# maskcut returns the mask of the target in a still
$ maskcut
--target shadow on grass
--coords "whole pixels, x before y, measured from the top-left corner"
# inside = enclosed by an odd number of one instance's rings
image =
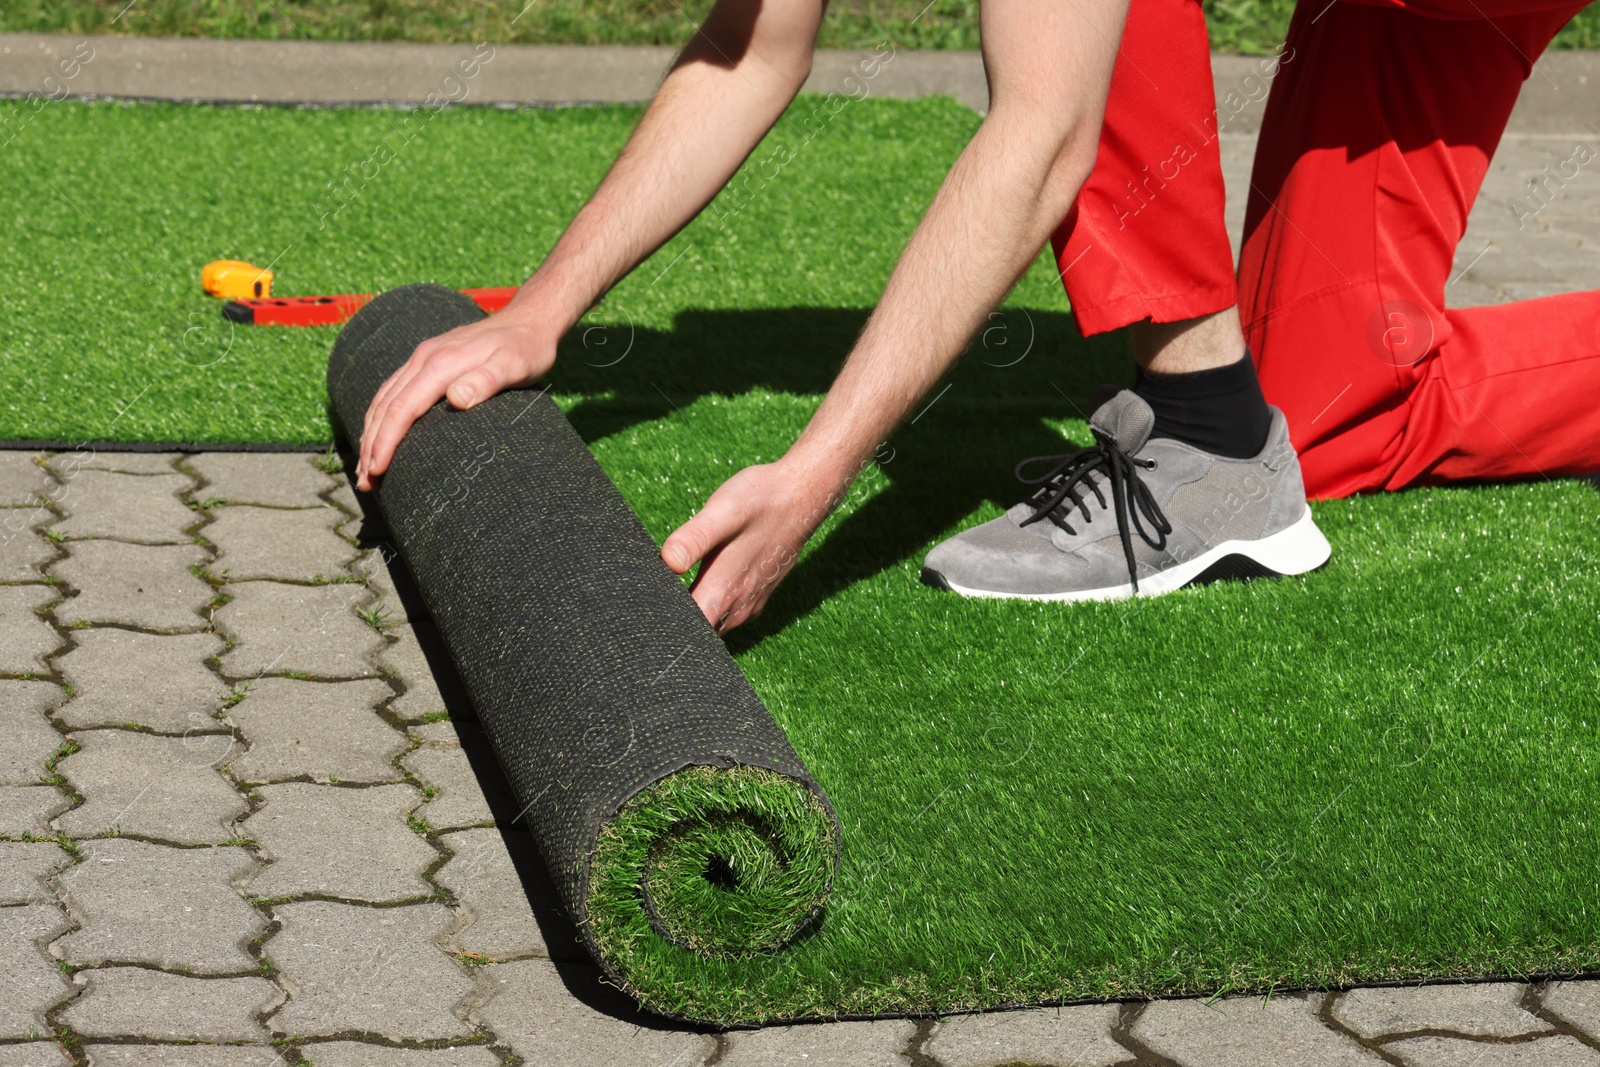
[[[1008,507],[1022,496],[1011,469],[1024,456],[1064,451],[1060,435],[1046,420],[1086,416],[1091,392],[1104,382],[1131,382],[1131,369],[1120,335],[1083,339],[1070,315],[1053,311],[1006,309],[995,314],[948,378],[931,391],[925,407],[894,435],[877,468],[888,484],[843,519],[809,551],[770,602],[765,613],[730,636],[730,647],[742,652],[802,617],[832,596],[913,554],[986,502]],[[730,311],[688,311],[677,316],[671,331],[652,331],[617,322],[577,328],[564,340],[550,385],[558,392],[585,396],[566,415],[588,444],[683,411],[704,395],[739,397],[753,390],[821,398],[868,317],[867,308],[780,308]]]

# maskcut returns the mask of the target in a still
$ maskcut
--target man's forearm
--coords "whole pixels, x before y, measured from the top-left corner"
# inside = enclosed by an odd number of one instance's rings
[[[821,406],[783,462],[803,481],[839,493],[915,403],[955,362],[972,334],[1015,283],[1068,211],[1092,168],[1128,0],[1077,0],[1065,5],[1028,0],[987,0],[981,10],[984,58],[991,91],[990,113],[951,171],[896,266],[882,300]]]
[[[805,79],[815,27],[806,32],[803,7],[798,14],[780,13],[788,23],[763,30],[767,38],[780,38],[783,47],[765,54],[752,41],[729,65],[727,44],[710,28],[694,39],[666,79],[630,139],[593,196],[574,219],[547,258],[503,314],[536,318],[555,335],[565,333],[596,299],[693,219],[717,194],[789,104]]]
[[[827,396],[785,460],[805,477],[840,493],[913,406],[956,361],[971,336],[1019,278],[1069,207],[1092,163],[1098,119],[1071,133],[1063,144],[1028,129],[1019,116],[986,122],[957,162],[894,269],[882,299]]]

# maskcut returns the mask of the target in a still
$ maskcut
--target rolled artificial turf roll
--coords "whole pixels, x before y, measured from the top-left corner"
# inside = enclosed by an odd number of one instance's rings
[[[836,870],[840,832],[830,804],[678,579],[663,565],[655,542],[544,390],[505,392],[465,412],[438,404],[410,429],[373,494],[500,760],[558,889],[591,952],[611,976],[650,1006],[650,976],[634,965],[661,952],[660,941],[709,957],[778,951],[819,918]],[[371,398],[422,341],[485,316],[470,298],[437,285],[412,285],[380,295],[348,321],[331,351],[327,382],[341,436],[353,449]]]

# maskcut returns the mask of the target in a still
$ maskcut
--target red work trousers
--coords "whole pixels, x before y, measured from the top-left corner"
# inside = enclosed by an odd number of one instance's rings
[[[1267,399],[1285,411],[1313,498],[1462,480],[1565,475],[1600,471],[1600,292],[1575,293],[1490,307],[1445,309],[1454,251],[1522,83],[1554,33],[1583,5],[1572,0],[1439,0],[1406,6],[1379,0],[1307,0],[1298,8],[1283,52],[1216,105],[1194,0],[1132,0],[1094,174],[1053,240],[1064,281],[1085,334],[1144,320],[1175,321],[1224,309],[1232,300],[1231,252],[1221,230],[1223,195],[1214,132],[1271,81],[1253,173],[1238,279],[1239,310]]]

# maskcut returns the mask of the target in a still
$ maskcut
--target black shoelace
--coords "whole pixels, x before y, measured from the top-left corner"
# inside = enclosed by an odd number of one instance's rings
[[[1024,484],[1041,486],[1028,500],[1035,513],[1019,525],[1025,526],[1045,518],[1070,535],[1077,533],[1067,520],[1075,510],[1081,514],[1084,525],[1093,521],[1082,488],[1091,491],[1103,510],[1107,504],[1099,482],[1092,476],[1098,473],[1111,488],[1113,510],[1134,593],[1138,591],[1136,563],[1133,552],[1130,525],[1153,549],[1162,550],[1173,528],[1140,476],[1140,470],[1154,470],[1156,460],[1139,461],[1128,455],[1110,438],[1095,430],[1096,445],[1070,454],[1033,456],[1016,463],[1015,476]],[[1045,474],[1035,477],[1025,476],[1025,468],[1042,463],[1053,464]],[[1155,533],[1146,529],[1146,521]]]

